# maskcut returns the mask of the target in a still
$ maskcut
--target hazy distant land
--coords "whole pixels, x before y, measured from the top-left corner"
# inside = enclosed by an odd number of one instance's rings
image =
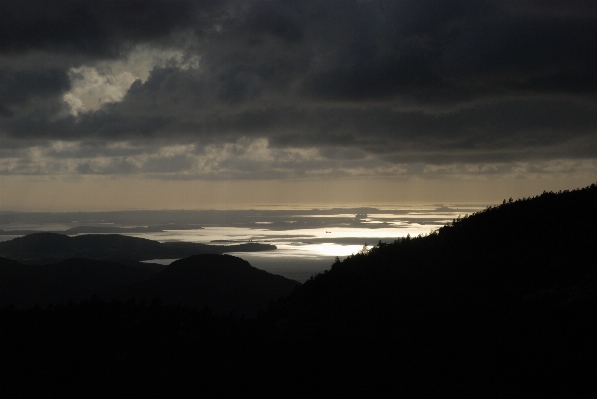
[[[156,225],[152,226],[130,227],[102,226],[80,226],[69,228],[65,230],[45,231],[49,233],[55,233],[67,235],[92,234],[119,234],[142,233],[149,233],[162,232],[165,230],[177,230],[200,229],[202,227],[179,224],[170,224],[166,225]],[[0,235],[26,235],[41,232],[38,230],[31,230],[23,229],[21,230],[0,230]]]

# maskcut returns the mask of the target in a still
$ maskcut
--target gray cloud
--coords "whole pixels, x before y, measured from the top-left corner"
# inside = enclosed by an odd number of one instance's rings
[[[81,53],[99,57],[117,57],[129,46],[139,42],[162,39],[177,30],[188,28],[200,29],[202,21],[202,13],[214,6],[212,1],[200,1],[174,0],[166,2],[157,0],[134,1],[88,1],[58,0],[50,3],[42,0],[32,0],[25,3],[17,0],[6,0],[0,6],[0,52],[11,54],[35,50],[40,50],[59,53]]]
[[[526,171],[551,171],[547,164],[593,160],[597,149],[597,8],[592,2],[478,1],[407,1],[274,1],[232,2],[178,1],[69,2],[3,2],[0,11],[0,136],[14,151],[1,154],[4,173],[45,173],[34,152],[53,173],[141,174],[167,178],[277,178],[303,176],[420,174],[434,169],[434,174],[508,174],[521,163],[534,163]],[[558,168],[558,173],[574,173],[579,167]],[[68,148],[55,145],[62,142],[75,144]],[[83,66],[94,74],[77,73]],[[151,54],[164,53],[157,62]],[[178,153],[167,152],[178,145]]]

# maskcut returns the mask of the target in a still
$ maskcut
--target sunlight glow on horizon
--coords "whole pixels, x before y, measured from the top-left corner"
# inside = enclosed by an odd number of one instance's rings
[[[106,177],[90,175],[65,179],[46,177],[0,176],[0,210],[23,212],[55,212],[145,210],[200,210],[293,209],[297,210],[370,207],[380,210],[418,210],[425,212],[445,204],[459,204],[476,205],[482,207],[500,204],[503,199],[537,195],[544,191],[553,191],[583,187],[593,183],[592,179],[575,181],[567,180],[477,180],[473,181],[372,179],[306,179],[243,181],[191,181],[150,179],[135,177]]]

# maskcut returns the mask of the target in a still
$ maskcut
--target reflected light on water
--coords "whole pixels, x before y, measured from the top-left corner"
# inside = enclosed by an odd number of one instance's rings
[[[357,253],[363,249],[363,245],[340,245],[332,243],[323,243],[321,244],[311,244],[300,247],[304,249],[304,250],[324,256],[337,256],[342,257]],[[370,248],[373,246],[370,245],[366,248]]]
[[[277,250],[259,252],[229,253],[249,261],[255,267],[301,281],[306,281],[311,275],[319,273],[330,268],[336,256],[343,259],[362,250],[364,243],[376,245],[378,241],[389,243],[403,237],[429,234],[460,215],[468,214],[483,208],[439,205],[414,205],[395,208],[378,207],[377,212],[349,213],[345,210],[338,209],[338,213],[318,214],[314,208],[298,207],[281,211],[272,206],[262,208],[267,212],[255,214],[239,213],[238,219],[225,219],[220,226],[218,221],[211,220],[205,224],[198,223],[193,226],[201,225],[205,228],[185,230],[169,230],[140,233],[123,233],[127,235],[163,242],[191,242],[215,245],[227,245],[251,242],[277,245]],[[1,230],[33,230],[58,231],[82,225],[87,225],[91,222],[72,221],[71,223],[53,224],[10,223],[0,226]],[[149,261],[165,264],[171,263],[174,259],[162,259]],[[17,236],[16,235],[0,236],[0,242]],[[92,220],[94,226],[106,224],[102,221]],[[301,213],[294,210],[309,210],[313,212]],[[142,225],[150,225],[153,223],[149,220]],[[132,227],[127,224],[121,227]]]
[[[369,225],[365,227],[334,227],[311,229],[272,230],[261,228],[235,227],[207,227],[196,230],[171,230],[155,233],[135,233],[127,235],[161,241],[175,241],[209,243],[215,240],[223,240],[241,242],[249,241],[274,243],[278,241],[286,242],[293,241],[307,241],[317,239],[328,239],[333,242],[346,238],[369,238],[373,239],[383,237],[401,238],[407,235],[416,236],[420,234],[427,234],[434,229],[441,227],[441,224],[425,224],[411,223],[407,224],[402,222],[399,226],[391,225],[391,227],[373,228]]]

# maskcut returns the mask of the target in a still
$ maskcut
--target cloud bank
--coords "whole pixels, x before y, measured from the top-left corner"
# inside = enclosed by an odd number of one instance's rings
[[[40,1],[4,1],[0,6],[0,166],[1,175],[132,175],[156,179],[191,180],[375,177],[432,179],[490,177],[597,176],[597,7],[593,1],[544,2],[534,1],[280,1],[126,1],[112,2]]]

